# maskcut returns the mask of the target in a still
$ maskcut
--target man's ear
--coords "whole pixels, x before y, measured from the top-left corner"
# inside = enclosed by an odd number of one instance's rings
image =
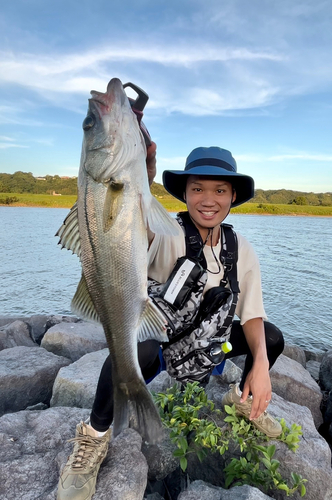
[[[234,203],[236,199],[236,192],[234,188],[233,190],[232,203]]]
[[[186,194],[184,191],[183,196],[183,198],[186,202]]]

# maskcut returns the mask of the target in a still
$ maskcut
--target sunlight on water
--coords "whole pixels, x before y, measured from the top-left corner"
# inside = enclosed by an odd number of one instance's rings
[[[332,281],[331,277],[332,259],[332,218],[325,218],[276,216],[230,215],[226,222],[230,223],[252,243],[259,257],[261,265],[263,291],[265,307],[269,320],[276,324],[284,333],[287,341],[312,350],[332,349]],[[54,236],[68,212],[66,209],[53,209],[10,207],[0,207],[1,224],[0,229],[0,268],[1,272],[0,315],[22,316],[36,314],[70,314],[70,303],[81,275],[79,259],[69,251],[63,250],[57,245],[58,239]]]

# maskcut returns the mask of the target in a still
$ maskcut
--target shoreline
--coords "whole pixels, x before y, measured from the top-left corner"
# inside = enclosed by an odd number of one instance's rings
[[[239,211],[235,210],[230,212],[231,215],[251,215],[274,216],[279,216],[302,217],[312,217],[331,218],[332,214],[315,214],[308,212],[284,212],[262,211],[262,209],[252,209],[247,211]],[[37,203],[33,204],[17,203],[9,204],[0,204],[0,207],[13,208],[29,208],[62,209],[66,209],[70,210],[72,203],[70,206],[66,205],[58,205],[54,206],[39,204]],[[166,207],[161,203],[167,211],[172,213],[176,213],[183,210],[183,206],[179,207],[170,208]],[[275,205],[271,205],[271,207],[279,207],[276,203]],[[331,211],[332,213],[332,206]]]

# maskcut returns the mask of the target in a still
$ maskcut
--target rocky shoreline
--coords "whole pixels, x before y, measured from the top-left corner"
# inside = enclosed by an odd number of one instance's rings
[[[72,449],[72,444],[66,441],[74,437],[76,424],[89,416],[101,367],[108,353],[104,335],[101,326],[81,321],[73,316],[37,315],[29,317],[13,318],[0,317],[0,498],[4,500],[55,500],[59,473]],[[332,438],[332,350],[319,355],[288,344],[271,371],[273,398],[268,411],[277,418],[284,418],[288,427],[293,423],[301,424],[303,433],[298,451],[294,454],[282,443],[276,441],[276,457],[281,463],[281,471],[286,478],[295,470],[308,480],[306,500],[332,500],[331,444]],[[262,499],[272,498],[255,488],[247,486],[236,487],[226,490],[222,488],[222,473],[227,457],[210,455],[202,465],[194,459],[189,461],[185,484],[178,491],[174,485],[180,473],[177,461],[172,454],[173,449],[167,434],[159,445],[147,446],[134,430],[128,429],[111,442],[107,457],[100,470],[94,500],[203,500]],[[227,362],[222,376],[212,377],[206,389],[209,397],[221,408],[221,400],[229,384],[240,379],[242,357]],[[175,382],[163,371],[148,386],[151,391],[161,392]],[[286,498],[285,493],[280,491],[272,496],[278,500]],[[301,498],[297,492],[293,498]]]

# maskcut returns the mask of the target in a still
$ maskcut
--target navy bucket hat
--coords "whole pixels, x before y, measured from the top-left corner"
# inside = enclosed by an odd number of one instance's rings
[[[173,171],[167,170],[163,172],[163,185],[168,192],[176,198],[185,203],[184,194],[186,187],[187,178],[191,175],[217,177],[219,177],[231,183],[236,192],[236,199],[232,206],[235,207],[251,199],[254,195],[254,180],[249,176],[237,173],[237,167],[236,162],[231,153],[227,150],[216,147],[198,147],[191,152],[187,158],[184,171]]]

